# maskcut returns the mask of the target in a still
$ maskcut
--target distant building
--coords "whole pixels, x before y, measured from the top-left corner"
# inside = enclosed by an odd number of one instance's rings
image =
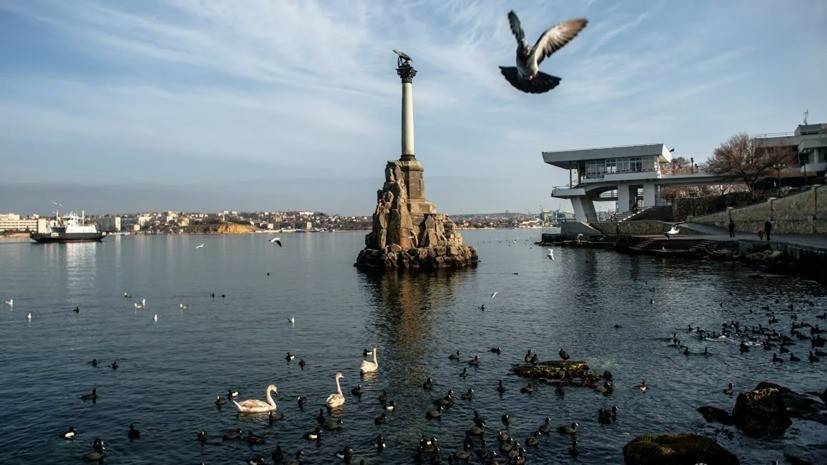
[[[11,231],[17,231],[24,232],[22,231],[36,232],[38,227],[38,218],[21,218],[19,214],[9,213],[7,214],[0,214],[0,232]]]
[[[827,123],[819,123],[815,124],[799,124],[792,134],[769,134],[757,136],[752,139],[759,147],[774,148],[786,151],[790,154],[790,161],[799,169],[785,170],[784,177],[789,177],[789,171],[795,171],[797,176],[824,176],[827,169]]]
[[[96,225],[98,230],[104,232],[120,232],[122,228],[121,216],[108,216],[98,217],[96,221]]]

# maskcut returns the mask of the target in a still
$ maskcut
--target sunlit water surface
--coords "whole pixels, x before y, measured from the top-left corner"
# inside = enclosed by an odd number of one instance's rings
[[[465,231],[465,240],[476,247],[483,261],[475,271],[411,275],[370,275],[352,267],[364,234],[347,232],[283,235],[284,248],[270,244],[266,235],[112,237],[99,244],[44,245],[0,242],[0,298],[14,298],[14,308],[0,308],[0,398],[4,399],[0,425],[0,464],[78,463],[96,436],[108,445],[107,463],[243,463],[255,453],[269,458],[277,443],[289,454],[304,448],[306,464],[333,463],[335,451],[349,444],[366,463],[411,463],[419,435],[437,436],[444,452],[457,450],[476,408],[495,430],[503,413],[512,416],[510,432],[522,442],[548,415],[555,425],[580,422],[578,463],[622,463],[622,445],[641,433],[691,432],[712,435],[715,427],[704,424],[695,407],[709,403],[730,409],[735,401],[721,392],[728,381],[743,391],[763,380],[779,382],[801,392],[825,389],[827,362],[807,364],[804,343],[792,348],[805,362],[771,365],[768,351],[739,352],[737,341],[708,342],[682,335],[694,352],[709,347],[712,357],[684,356],[659,339],[692,324],[716,330],[727,319],[767,324],[762,305],[770,305],[780,317],[779,328],[788,328],[790,302],[803,320],[827,309],[824,287],[789,275],[756,280],[743,265],[626,256],[609,251],[557,249],[555,262],[546,258],[546,249],[532,245],[539,231]],[[518,392],[525,382],[508,373],[529,348],[552,360],[561,347],[599,371],[611,370],[617,389],[610,398],[586,389],[569,389],[562,399],[544,384],[530,396]],[[781,440],[718,439],[745,463],[765,463],[780,458],[784,445],[823,442],[827,432],[822,426],[797,420]],[[270,427],[263,418],[238,418],[231,406],[218,411],[212,401],[230,387],[240,391],[240,398],[262,398],[265,385],[277,384],[279,409],[285,417]],[[333,374],[344,372],[344,430],[325,434],[319,445],[303,440],[326,396],[335,391]],[[528,452],[530,463],[575,462],[567,453],[570,442],[554,433]],[[432,400],[452,387],[457,395],[470,387],[476,391],[472,402],[459,401],[437,423],[424,418]],[[373,378],[359,379],[362,350],[377,344],[381,372]],[[221,441],[223,430],[241,427],[266,437],[265,445]],[[385,388],[398,407],[384,426],[373,425],[382,408],[376,397]],[[465,364],[447,359],[457,349],[467,358],[477,353],[483,362],[463,380],[458,376]],[[618,421],[609,427],[597,424],[597,410],[612,405],[620,407]],[[381,431],[389,447],[379,455],[372,449],[373,438]],[[63,441],[58,435],[72,424],[80,431],[77,441]],[[130,422],[143,432],[139,442],[126,439]],[[100,397],[95,404],[78,399],[95,386]],[[208,430],[211,439],[202,447],[195,438],[197,430]],[[360,400],[349,393],[358,382],[368,391]],[[432,393],[420,388],[428,375],[436,382]],[[632,387],[645,378],[651,389],[644,394]],[[500,398],[494,387],[501,378],[509,390]],[[294,399],[301,394],[309,399],[301,412]],[[133,302],[144,297],[148,308],[137,311]],[[298,356],[291,364],[284,361],[287,350]],[[104,364],[97,369],[86,363],[95,357]],[[121,367],[115,372],[107,365],[117,358]],[[488,350],[497,345],[503,352],[499,357]],[[296,362],[301,358],[308,364],[302,371]]]

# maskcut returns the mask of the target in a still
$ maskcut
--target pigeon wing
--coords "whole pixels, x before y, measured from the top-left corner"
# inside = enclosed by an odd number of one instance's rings
[[[533,58],[538,65],[547,57],[551,55],[571,41],[589,22],[584,18],[579,18],[562,22],[550,28],[543,33],[537,41],[532,49]]]
[[[504,67],[500,67],[501,72],[508,82],[512,84],[515,88],[527,93],[544,93],[556,87],[560,82],[560,78],[539,71],[536,76],[530,80],[522,78],[519,74],[516,67]]]
[[[519,19],[513,10],[508,12],[508,16],[509,24],[512,32],[519,43],[521,43],[524,41],[525,35],[523,30]]]

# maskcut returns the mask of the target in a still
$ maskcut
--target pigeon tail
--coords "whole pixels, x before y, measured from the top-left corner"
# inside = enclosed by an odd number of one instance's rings
[[[560,82],[561,78],[547,74],[539,71],[531,80],[522,78],[519,73],[516,67],[506,67],[500,66],[501,72],[508,82],[512,84],[515,88],[527,93],[544,93],[549,91],[556,87]]]

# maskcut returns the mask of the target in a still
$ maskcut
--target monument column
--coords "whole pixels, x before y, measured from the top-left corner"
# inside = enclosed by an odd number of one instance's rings
[[[399,65],[397,72],[402,80],[402,97],[401,120],[401,160],[410,160],[415,159],[414,142],[413,100],[413,90],[412,81],[417,71],[411,66],[409,62],[404,62]]]

